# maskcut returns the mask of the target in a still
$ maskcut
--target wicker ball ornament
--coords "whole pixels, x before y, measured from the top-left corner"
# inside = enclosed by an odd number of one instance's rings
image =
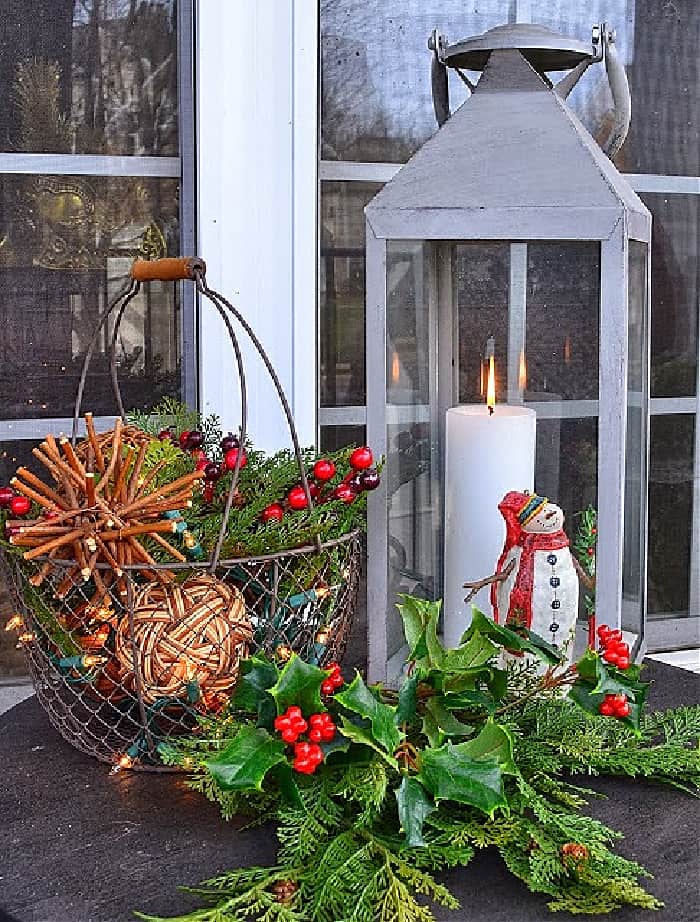
[[[238,589],[209,575],[200,575],[179,583],[149,582],[137,592],[133,607],[133,643],[131,636],[129,615],[123,616],[117,627],[115,654],[133,689],[137,691],[134,656],[135,651],[141,678],[141,694],[146,703],[151,704],[158,699],[169,698],[186,699],[189,689],[196,688],[204,707],[218,707],[235,684],[240,660],[246,656],[253,633],[242,595]]]

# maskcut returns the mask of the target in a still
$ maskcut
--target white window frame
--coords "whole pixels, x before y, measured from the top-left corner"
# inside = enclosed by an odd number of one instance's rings
[[[317,206],[318,186],[318,1],[306,0],[199,0],[197,21],[198,215],[198,253],[208,261],[207,283],[237,305],[258,335],[276,370],[289,399],[302,445],[315,443],[317,420],[317,276],[318,254]],[[201,409],[219,415],[225,428],[236,429],[240,423],[237,379],[233,356],[223,323],[211,305],[202,303],[199,318],[199,377]],[[270,452],[291,444],[283,415],[265,370],[251,345],[241,336],[241,345],[246,369],[249,413],[247,429],[256,447]]]

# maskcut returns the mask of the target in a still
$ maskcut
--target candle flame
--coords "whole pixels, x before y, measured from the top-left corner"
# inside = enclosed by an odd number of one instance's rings
[[[565,364],[570,364],[571,358],[571,341],[568,335],[565,338],[563,354]]]
[[[492,414],[494,410],[496,400],[495,385],[495,362],[494,357],[492,354],[489,358],[489,362],[487,388],[487,398],[486,400],[489,411]]]
[[[523,350],[520,350],[518,383],[520,391],[525,391],[527,387],[527,369],[525,356]]]
[[[392,356],[391,371],[391,379],[393,384],[398,384],[400,375],[400,366],[398,353],[394,351]]]

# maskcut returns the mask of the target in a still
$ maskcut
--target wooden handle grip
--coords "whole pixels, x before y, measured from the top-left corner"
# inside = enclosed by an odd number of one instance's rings
[[[183,257],[179,258],[164,258],[156,260],[143,260],[139,259],[134,262],[131,269],[131,278],[138,282],[155,281],[170,281],[194,279],[195,270],[204,275],[207,266],[202,259],[195,257]]]

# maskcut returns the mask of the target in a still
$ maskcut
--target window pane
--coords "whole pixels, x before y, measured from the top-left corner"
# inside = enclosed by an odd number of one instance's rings
[[[0,0],[0,82],[9,103],[0,109],[0,148],[11,152],[94,153],[117,155],[178,155],[176,0],[24,0]]]
[[[0,210],[4,242],[0,250],[0,380],[0,419],[71,416],[82,362],[100,311],[122,288],[134,256],[147,252],[153,257],[179,254],[178,185],[176,180],[39,176],[0,176]],[[155,283],[145,287],[126,311],[117,343],[117,353],[125,407],[150,405],[166,394],[178,394],[180,381],[179,318],[175,284]],[[115,412],[105,352],[111,328],[92,364],[85,393],[84,407],[99,415]]]
[[[333,452],[342,448],[353,445],[364,445],[366,441],[366,431],[364,426],[322,426],[320,432],[320,448],[321,452]]]
[[[693,396],[696,392],[698,344],[698,259],[700,208],[700,196],[671,194],[643,194],[642,198],[652,213],[652,266],[651,395],[658,397]]]
[[[364,207],[379,190],[380,185],[356,182],[326,182],[322,184],[321,199],[320,323],[320,384],[321,406],[348,406],[365,404],[365,226]]]
[[[650,434],[650,464],[648,561],[648,610],[651,618],[672,615],[676,617],[688,615],[691,563],[697,566],[698,561],[691,561],[691,543],[693,488],[693,466],[695,423],[693,415],[652,416]]]
[[[436,129],[430,91],[430,57],[426,41],[434,28],[440,29],[452,43],[514,19],[516,4],[491,0],[321,0],[322,71],[322,157],[326,159],[404,162]],[[700,22],[700,6],[696,3],[659,4],[658,0],[592,0],[584,5],[577,0],[529,0],[529,20],[589,43],[592,24],[605,21],[616,27],[618,52],[627,70],[634,111],[629,138],[615,161],[622,171],[695,175],[699,172],[697,35]],[[603,64],[596,64],[586,74],[567,100],[590,132],[605,134],[612,116],[612,98]],[[465,98],[466,92],[456,75],[450,74],[450,98],[453,111]]]

